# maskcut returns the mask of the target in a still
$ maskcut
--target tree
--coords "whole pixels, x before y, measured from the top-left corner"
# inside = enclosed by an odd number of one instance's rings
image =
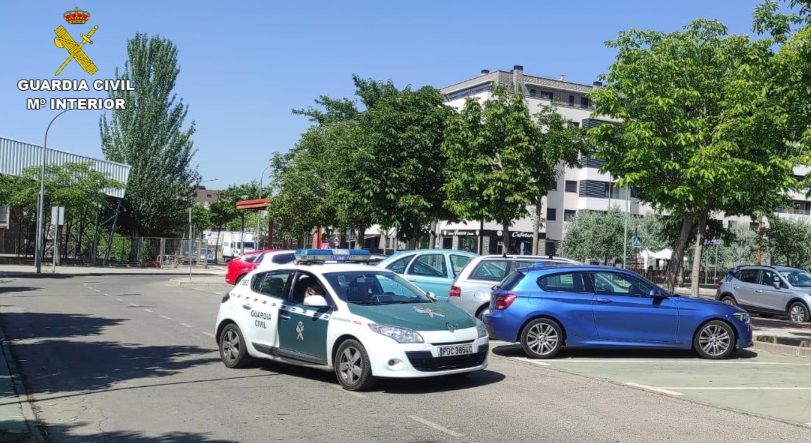
[[[194,152],[192,138],[195,129],[194,122],[183,128],[188,109],[173,91],[179,72],[176,46],[168,39],[137,34],[127,44],[128,59],[122,72],[116,71],[116,79],[129,79],[134,87],[133,91],[110,91],[109,97],[125,99],[126,109],[113,111],[110,119],[105,113],[100,120],[100,130],[104,155],[109,160],[126,163],[132,166],[122,216],[118,219],[123,228],[137,235],[157,236],[181,233],[185,225],[187,208],[191,205],[195,186],[199,178],[191,163]]]
[[[767,231],[768,246],[773,263],[775,262],[789,266],[805,268],[811,267],[811,225],[805,221],[799,220],[785,220],[775,216],[769,219],[770,225]]]
[[[719,210],[729,214],[751,215],[759,211],[769,212],[782,198],[782,193],[792,187],[791,170],[800,160],[802,149],[786,142],[783,136],[788,128],[785,113],[774,100],[769,77],[775,68],[769,42],[751,40],[743,36],[728,36],[726,27],[716,21],[696,20],[679,32],[668,33],[633,30],[623,32],[607,45],[618,50],[616,59],[603,79],[606,85],[592,93],[596,115],[610,116],[620,122],[595,126],[588,132],[597,144],[595,156],[604,160],[604,170],[619,178],[619,185],[635,188],[641,199],[681,220],[678,238],[675,244],[668,281],[669,289],[673,288],[690,235],[694,232],[693,292],[697,293],[701,254],[708,218]]]
[[[568,225],[561,246],[561,255],[586,262],[591,259],[599,259],[605,264],[611,264],[610,261],[618,257],[622,257],[624,237],[624,223],[623,214],[618,207],[611,207],[608,212],[588,211],[580,211]],[[627,247],[631,246],[629,241]]]
[[[443,151],[448,158],[445,174],[446,183],[443,188],[446,194],[445,205],[461,219],[474,220],[494,220],[501,224],[505,253],[508,249],[509,227],[512,221],[527,214],[527,207],[536,201],[539,185],[533,183],[533,171],[529,164],[538,160],[533,154],[538,151],[541,130],[531,117],[522,95],[508,93],[504,88],[496,88],[491,99],[482,104],[475,100],[468,99],[463,109],[450,118],[442,147]]]

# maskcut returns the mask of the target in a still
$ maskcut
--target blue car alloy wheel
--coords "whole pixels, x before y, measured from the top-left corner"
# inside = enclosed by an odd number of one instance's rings
[[[557,355],[562,346],[563,340],[562,328],[553,320],[546,318],[539,318],[529,322],[522,330],[521,339],[521,344],[526,354],[531,358],[552,358]]]

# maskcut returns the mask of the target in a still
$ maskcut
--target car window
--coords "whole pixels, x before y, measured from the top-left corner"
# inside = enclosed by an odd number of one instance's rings
[[[318,278],[311,274],[303,272],[300,272],[296,274],[290,293],[289,301],[298,304],[303,304],[304,301],[308,293],[322,296],[328,299],[328,295],[319,281]]]
[[[286,253],[284,254],[277,254],[272,256],[271,262],[273,263],[280,264],[284,264],[293,262],[295,259],[295,255],[292,253]]]
[[[761,285],[769,286],[773,288],[776,281],[782,284],[781,280],[776,272],[769,270],[763,270],[762,273]]]
[[[482,260],[477,264],[475,269],[472,272],[469,278],[473,280],[502,281],[507,274],[509,266],[509,260]]]
[[[291,272],[289,271],[268,271],[270,272],[259,273],[254,276],[251,283],[251,287],[254,292],[265,295],[280,298],[285,298],[285,289],[290,278]]]
[[[515,271],[503,279],[499,284],[498,289],[506,290],[510,290],[514,288],[525,276],[524,272],[519,271]]]
[[[405,273],[406,266],[408,265],[409,261],[413,258],[413,254],[410,254],[396,260],[387,266],[387,269],[391,270],[391,271],[396,273],[401,274]]]
[[[643,296],[648,296],[653,287],[639,280],[623,274],[611,272],[593,272],[590,276],[595,293],[599,294],[612,295]]]
[[[472,257],[453,254],[450,255],[450,260],[454,277],[456,277],[463,269],[472,259]]]
[[[545,291],[550,292],[576,292],[581,293],[586,291],[582,273],[576,272],[570,272],[545,276],[538,279],[538,286]]]
[[[435,277],[447,277],[447,269],[445,261],[445,256],[442,254],[424,254],[418,256],[411,264],[407,273],[407,274],[412,275]]]
[[[737,279],[743,282],[752,283],[757,283],[759,270],[755,269],[746,269],[738,271],[736,275]]]
[[[788,280],[791,285],[797,287],[811,287],[811,275],[804,271],[790,271],[788,272],[783,272],[784,277]]]
[[[257,262],[261,262],[260,258],[264,255],[262,254],[252,254],[250,255],[245,257],[244,260],[245,262],[252,263]]]
[[[353,271],[345,272],[323,273],[324,277],[341,300],[354,304],[365,305],[415,303],[425,303],[431,301],[421,290],[396,274],[384,271]]]

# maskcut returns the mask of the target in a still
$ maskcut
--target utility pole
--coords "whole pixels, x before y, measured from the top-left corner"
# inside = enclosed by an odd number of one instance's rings
[[[624,230],[623,253],[623,269],[627,269],[627,257],[628,225],[628,221],[630,209],[629,190],[626,186],[625,205]]]
[[[40,189],[38,201],[37,220],[37,232],[35,250],[35,261],[36,273],[41,273],[42,262],[44,254],[44,211],[45,189],[44,185],[45,179],[45,173],[47,157],[47,140],[49,131],[51,126],[58,117],[70,110],[69,108],[55,115],[48,125],[45,132],[41,166],[40,171]]]

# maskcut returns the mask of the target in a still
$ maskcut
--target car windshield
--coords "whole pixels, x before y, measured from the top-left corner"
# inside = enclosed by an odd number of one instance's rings
[[[807,272],[799,270],[793,271],[785,271],[781,273],[788,281],[792,286],[799,287],[811,287],[811,275]]]
[[[412,303],[423,303],[431,301],[421,290],[396,274],[384,271],[354,271],[350,272],[339,272],[325,273],[324,276],[340,299],[348,303],[363,305],[374,305]]]

